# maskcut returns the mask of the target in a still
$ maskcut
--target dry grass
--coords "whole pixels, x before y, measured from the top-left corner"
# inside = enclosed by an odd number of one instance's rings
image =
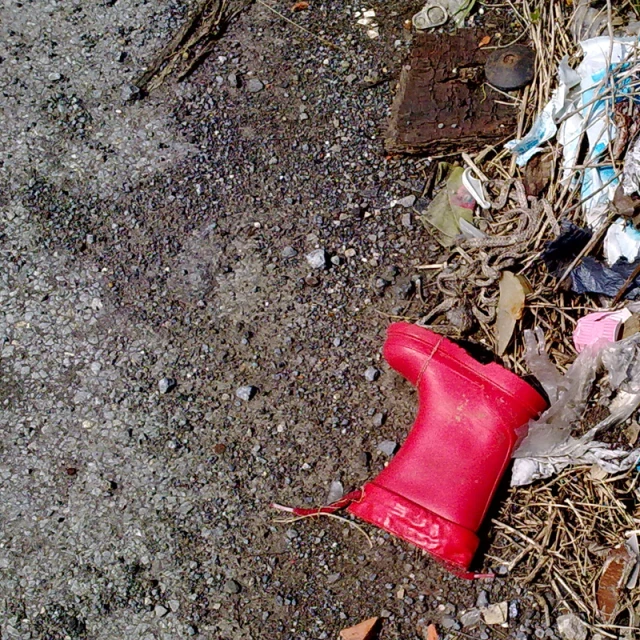
[[[507,566],[512,577],[542,598],[551,593],[555,596],[556,604],[580,614],[603,634],[616,630],[616,625],[601,623],[597,609],[595,595],[600,573],[608,551],[626,540],[625,534],[638,529],[640,523],[639,514],[635,510],[638,475],[635,470],[621,476],[602,479],[593,478],[589,467],[581,467],[565,471],[547,482],[512,490],[497,519],[493,520],[495,537],[491,547],[490,558],[494,561]],[[635,624],[634,608],[640,604],[640,594],[637,589],[623,594],[620,604],[622,622],[628,624]]]

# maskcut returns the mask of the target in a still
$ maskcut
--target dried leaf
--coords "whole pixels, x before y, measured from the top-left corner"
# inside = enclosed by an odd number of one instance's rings
[[[500,281],[499,289],[500,289],[495,330],[498,355],[502,355],[505,351],[511,339],[516,323],[521,317],[525,306],[526,294],[525,285],[526,281],[510,272],[504,271]]]
[[[427,629],[427,640],[439,640],[439,636],[436,628],[434,624],[430,624]]]
[[[596,598],[598,609],[604,621],[612,622],[617,614],[619,609],[618,605],[621,593],[638,559],[624,545],[610,551],[603,567],[597,589]]]
[[[491,40],[491,36],[487,35],[486,35],[479,41],[478,48],[481,48],[489,44]]]
[[[291,11],[293,12],[297,12],[301,11],[306,10],[309,8],[309,3],[303,0],[297,2],[291,7]]]
[[[372,617],[352,627],[344,629],[340,631],[340,637],[344,640],[372,640],[377,630],[379,619],[378,617]]]

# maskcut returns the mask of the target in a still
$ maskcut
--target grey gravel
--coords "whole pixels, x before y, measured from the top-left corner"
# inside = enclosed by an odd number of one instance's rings
[[[251,385],[244,385],[237,388],[235,394],[239,399],[243,401],[248,402],[255,396],[257,392],[257,388]]]
[[[290,246],[286,246],[282,251],[282,257],[287,259],[292,258],[296,256],[298,252],[292,247]]]
[[[241,590],[241,586],[236,580],[230,579],[224,583],[224,589],[225,593],[232,594],[238,594]]]
[[[305,256],[308,263],[311,268],[316,269],[322,269],[326,267],[327,261],[327,256],[326,252],[323,248],[319,248],[310,252]]]
[[[389,440],[385,440],[377,444],[377,450],[385,455],[390,456],[395,453],[398,444],[394,441]]]
[[[561,637],[565,640],[586,640],[588,634],[588,630],[579,617],[572,613],[559,616],[556,621],[557,627]]]
[[[414,195],[408,195],[396,201],[397,205],[398,205],[405,208],[409,208],[413,206],[416,200],[416,196]]]
[[[412,214],[410,213],[406,213],[401,216],[401,223],[403,227],[411,229],[413,225],[412,220]]]
[[[458,625],[457,620],[450,616],[442,616],[440,623],[443,628],[447,630],[455,629]]]
[[[141,93],[140,89],[136,85],[130,84],[125,84],[121,90],[121,99],[125,102],[133,101],[141,97]]]
[[[176,383],[175,379],[166,377],[159,380],[158,384],[158,388],[161,394],[165,394],[172,390],[176,387]]]
[[[264,86],[263,82],[256,78],[250,78],[246,84],[247,91],[251,93],[257,93],[263,90]]]
[[[312,507],[322,503],[330,480],[340,477],[351,489],[371,479],[389,458],[369,455],[383,437],[405,437],[416,403],[409,385],[394,374],[372,385],[361,375],[381,354],[386,316],[399,304],[390,286],[379,297],[372,280],[414,276],[416,265],[445,261],[441,250],[424,229],[403,227],[398,218],[409,209],[388,210],[388,202],[420,188],[422,165],[410,157],[387,163],[380,135],[394,91],[388,82],[363,90],[358,81],[401,68],[411,38],[398,18],[385,21],[385,37],[373,42],[355,30],[350,11],[309,11],[294,18],[342,47],[338,54],[253,4],[215,43],[214,51],[182,82],[171,78],[144,96],[131,85],[185,22],[188,4],[126,0],[70,3],[34,0],[0,3],[1,148],[9,150],[0,164],[0,520],[0,636],[10,638],[131,639],[206,638],[332,638],[339,629],[382,611],[393,620],[383,633],[412,639],[417,620],[431,616],[435,597],[457,604],[472,602],[478,585],[447,578],[436,564],[370,526],[371,550],[352,529],[319,520],[301,521],[292,540],[267,507],[271,502]],[[302,256],[318,246],[324,249],[332,267],[304,283],[310,269]],[[531,627],[544,623],[534,600],[525,593],[518,595]],[[234,394],[238,387],[250,383],[260,390],[248,404]],[[158,381],[169,375],[180,382],[175,393],[159,394]],[[393,428],[371,426],[376,411],[395,416]],[[252,95],[244,82],[252,77],[271,84]],[[492,587],[509,600],[514,586],[508,581]],[[283,260],[281,250],[295,245],[299,259]],[[224,590],[230,577],[242,588],[234,594]],[[339,572],[342,578],[330,585],[324,577]],[[390,593],[378,585],[388,581],[396,586]],[[309,120],[297,120],[303,103]],[[400,269],[387,278],[386,265]],[[232,87],[234,73],[244,90]],[[157,618],[155,606],[169,611]]]
[[[482,620],[482,614],[480,610],[476,608],[468,610],[459,615],[460,622],[465,628],[477,626]]]
[[[339,500],[343,497],[344,493],[344,488],[342,483],[338,480],[332,481],[328,492],[327,499],[327,503],[330,504]]]
[[[369,382],[373,382],[377,380],[380,375],[380,370],[374,367],[369,367],[365,370],[364,375],[365,379]]]
[[[489,600],[487,591],[483,590],[481,590],[478,595],[476,601],[476,607],[479,608],[484,608],[488,606],[489,604]]]
[[[228,76],[228,81],[229,85],[233,88],[239,88],[240,86],[240,79],[238,74],[234,73],[230,73]]]
[[[156,605],[154,609],[155,616],[159,618],[163,617],[164,616],[168,613],[168,609],[163,606],[159,605]]]
[[[384,423],[386,417],[384,413],[382,412],[379,412],[375,413],[372,419],[372,423],[374,427],[381,427]]]

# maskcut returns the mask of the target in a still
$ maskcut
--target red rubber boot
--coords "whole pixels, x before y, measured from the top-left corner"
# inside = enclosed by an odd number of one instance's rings
[[[348,507],[351,513],[429,552],[457,574],[472,578],[467,572],[479,542],[477,532],[515,448],[526,432],[528,421],[547,408],[544,399],[527,383],[497,364],[482,365],[464,350],[443,337],[418,326],[404,323],[390,325],[384,348],[384,356],[388,363],[418,389],[419,405],[416,419],[408,438],[388,466],[372,481],[365,485]]]

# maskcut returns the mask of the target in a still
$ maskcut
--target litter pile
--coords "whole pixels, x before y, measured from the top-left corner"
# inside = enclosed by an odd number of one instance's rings
[[[634,533],[640,523],[636,442],[640,428],[632,419],[640,404],[640,305],[632,301],[640,297],[640,24],[635,3],[545,2],[526,0],[513,8],[522,23],[523,38],[516,46],[486,51],[484,77],[501,96],[505,127],[499,140],[495,118],[473,142],[451,130],[448,121],[429,142],[398,128],[434,119],[416,108],[415,89],[426,83],[423,66],[412,59],[401,80],[387,139],[389,150],[442,152],[458,146],[459,162],[430,161],[432,199],[417,202],[416,214],[449,253],[440,263],[421,266],[432,277],[433,307],[417,321],[428,329],[454,337],[474,337],[488,344],[510,370],[535,377],[549,399],[549,408],[528,424],[528,432],[514,453],[510,495],[495,522],[495,537],[488,557],[538,593],[545,604],[545,593],[582,619],[582,624],[611,637],[637,624],[638,543]],[[490,48],[480,29],[459,37],[474,38],[477,51]],[[424,48],[438,35],[430,34],[415,49]],[[535,53],[533,73],[524,47]],[[470,106],[471,121],[464,125],[472,131],[476,114]]]
[[[638,424],[631,421],[640,404],[640,302],[640,235],[640,26],[637,3],[550,2],[529,0],[510,5],[522,24],[522,33],[511,46],[491,45],[492,36],[480,27],[436,34],[433,30],[449,21],[460,27],[475,7],[472,1],[427,2],[411,23],[420,32],[399,81],[386,138],[387,152],[429,154],[422,167],[431,175],[414,212],[444,248],[442,261],[420,266],[431,277],[432,307],[413,320],[421,327],[398,323],[390,326],[384,349],[385,360],[419,390],[419,407],[413,430],[393,460],[374,480],[318,509],[279,508],[301,518],[332,514],[340,508],[429,552],[463,578],[488,576],[469,571],[478,542],[477,532],[512,455],[511,492],[494,524],[493,541],[485,560],[536,591],[547,616],[550,596],[554,607],[567,611],[562,623],[585,633],[588,627],[609,638],[637,625],[639,550],[636,534],[640,521]],[[505,366],[481,364],[442,335],[480,340],[501,357]],[[547,398],[511,372],[534,377]],[[427,462],[438,473],[424,473]]]

